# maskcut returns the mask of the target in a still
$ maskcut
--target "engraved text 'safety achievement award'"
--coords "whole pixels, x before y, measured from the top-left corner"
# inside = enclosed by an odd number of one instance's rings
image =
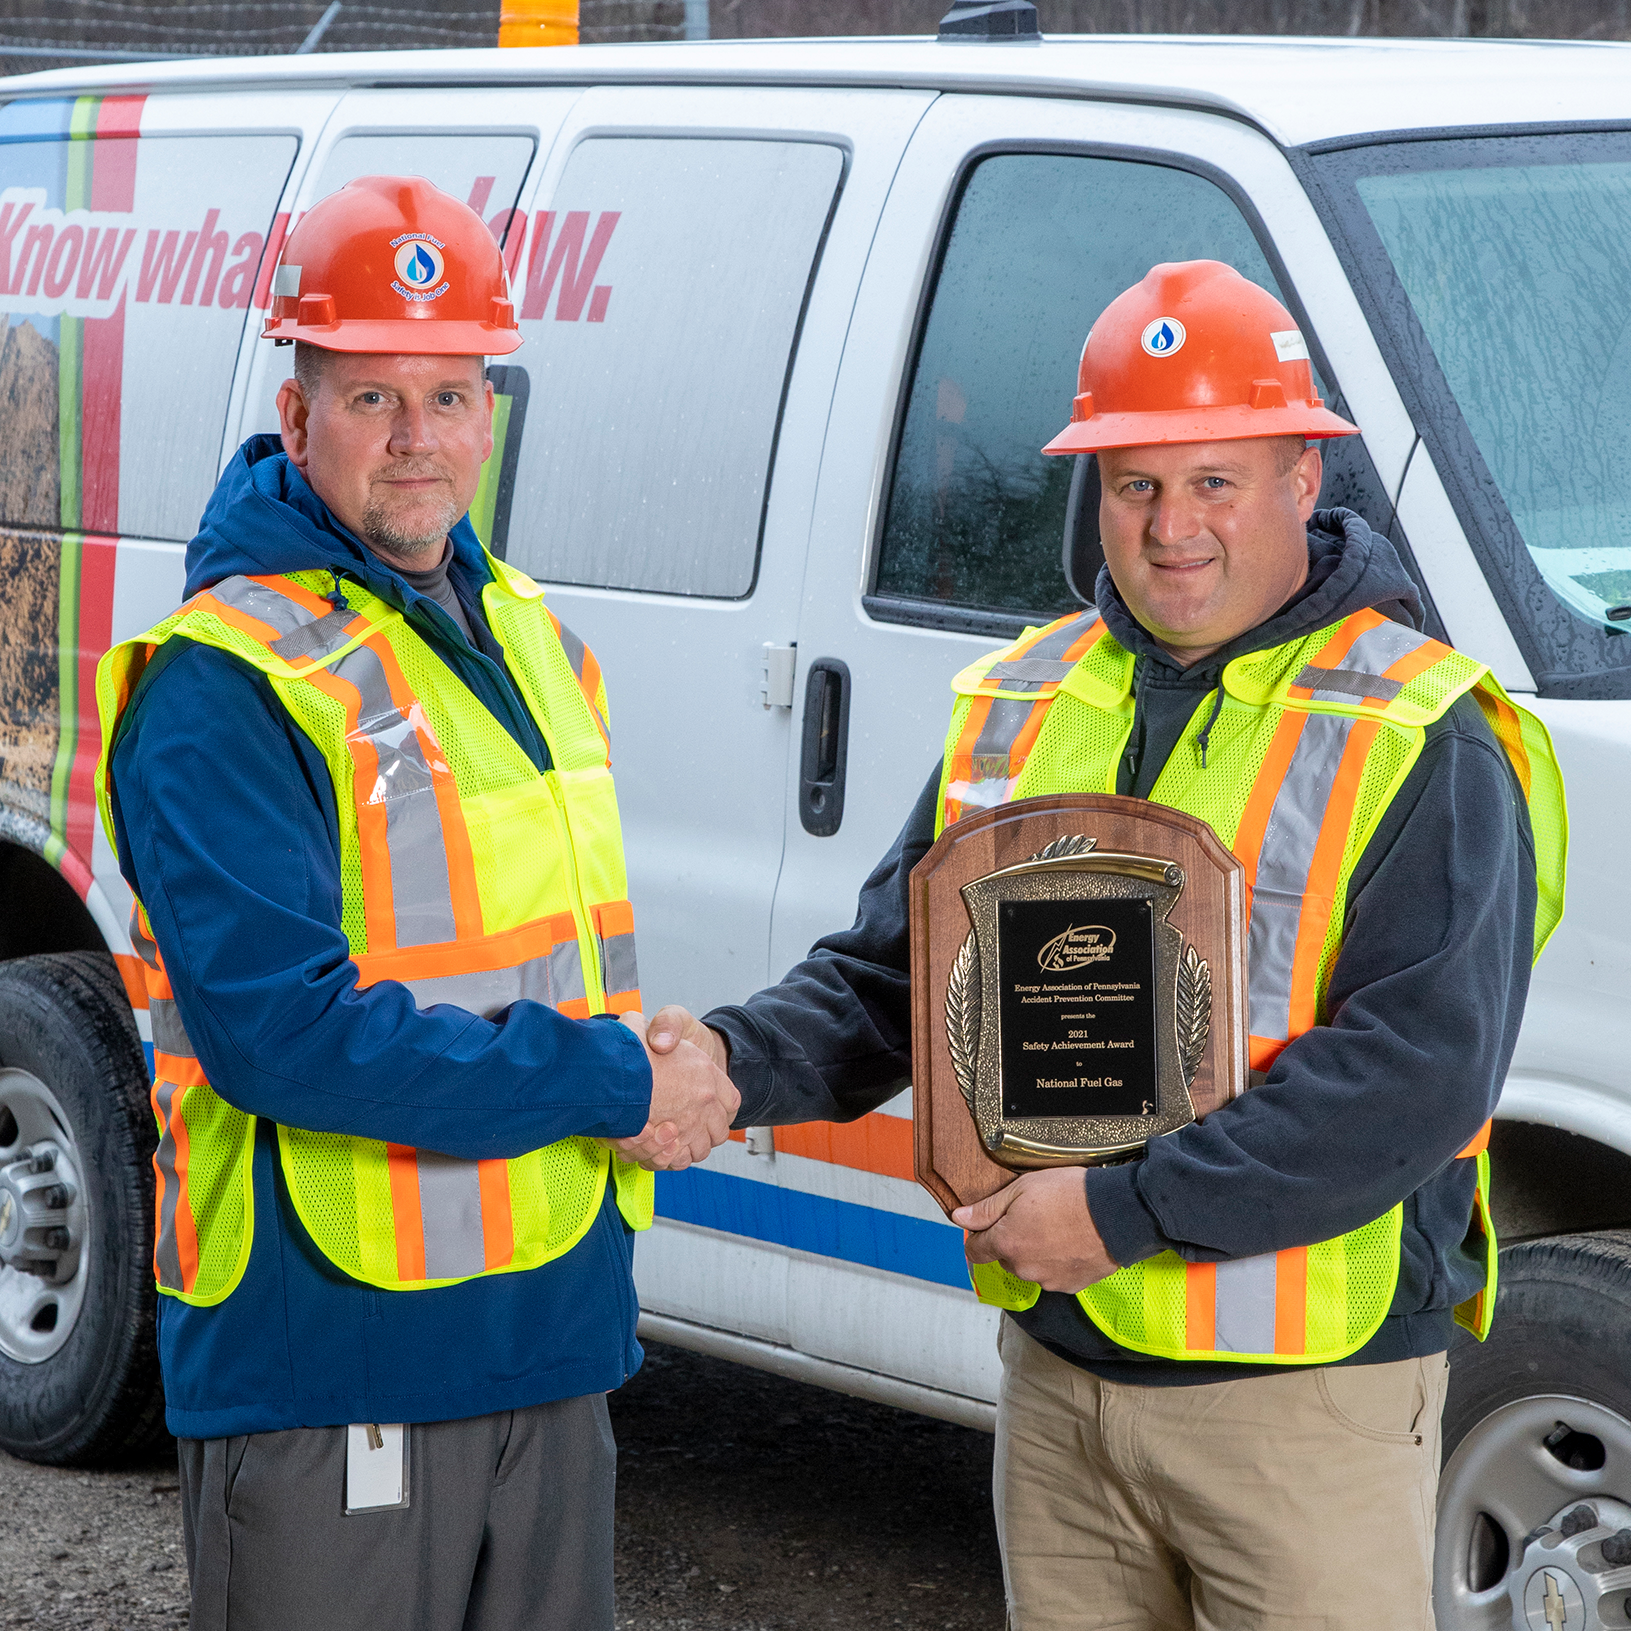
[[[1121,796],[1072,794],[1022,800],[967,817],[948,829],[911,874],[911,934],[915,1172],[947,1211],[995,1192],[1019,1169],[1122,1160],[1243,1091],[1247,1080],[1243,868],[1204,822],[1163,806]]]

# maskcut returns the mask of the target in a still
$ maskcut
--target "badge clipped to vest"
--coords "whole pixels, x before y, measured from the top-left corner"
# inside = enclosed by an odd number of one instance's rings
[[[347,1426],[345,1515],[389,1509],[405,1509],[410,1505],[409,1464],[410,1433],[405,1425],[366,1423]]]
[[[1243,867],[1203,820],[1148,801],[1112,795],[1067,794],[1022,799],[971,815],[948,827],[912,873],[911,949],[917,1177],[948,1211],[992,1194],[1018,1171],[1058,1165],[1093,1165],[1135,1156],[1149,1140],[1182,1127],[1243,1091],[1248,1081]]]

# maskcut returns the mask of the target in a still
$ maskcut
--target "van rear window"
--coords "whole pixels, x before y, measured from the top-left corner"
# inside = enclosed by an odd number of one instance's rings
[[[1045,621],[1078,607],[1061,565],[1066,509],[1075,460],[1043,456],[1039,449],[1067,423],[1076,386],[1075,363],[1092,322],[1110,301],[1161,261],[1220,259],[1284,299],[1249,225],[1225,191],[1198,174],[1147,162],[1078,155],[1023,153],[985,158],[968,173],[944,248],[909,387],[868,610],[877,618],[999,629],[1010,622]]]
[[[0,502],[0,524],[173,540],[191,538],[218,474],[228,399],[240,337],[262,291],[276,205],[296,153],[291,135],[140,136],[143,97],[86,97],[56,102],[12,103],[0,109]]]

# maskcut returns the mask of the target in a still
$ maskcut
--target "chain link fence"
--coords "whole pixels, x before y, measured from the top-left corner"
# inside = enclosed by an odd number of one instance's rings
[[[0,73],[11,74],[92,62],[178,57],[493,46],[498,34],[500,0],[423,0],[418,5],[319,0],[0,0]],[[1043,30],[1054,33],[1163,33],[1631,39],[1631,0],[1038,0]],[[949,0],[579,0],[583,43],[708,37],[737,39],[812,36],[932,34]]]

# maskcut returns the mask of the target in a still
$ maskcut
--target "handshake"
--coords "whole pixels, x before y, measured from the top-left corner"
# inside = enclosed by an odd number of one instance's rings
[[[647,1124],[636,1137],[610,1141],[614,1151],[625,1160],[651,1170],[679,1171],[704,1158],[726,1139],[741,1098],[728,1076],[729,1052],[723,1038],[678,1005],[661,1008],[649,1025],[639,1012],[625,1014],[621,1021],[643,1039],[652,1073],[652,1096]]]

